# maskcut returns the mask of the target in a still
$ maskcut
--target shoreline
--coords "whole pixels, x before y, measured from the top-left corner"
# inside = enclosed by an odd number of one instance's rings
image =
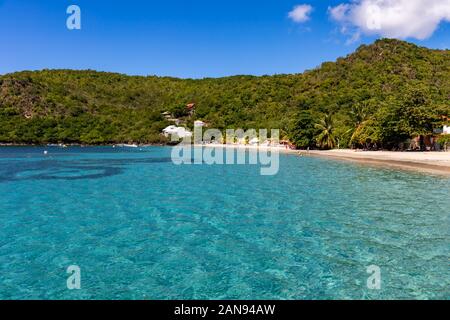
[[[340,149],[342,150],[320,151],[315,150],[311,151],[300,151],[299,153],[304,156],[309,156],[339,160],[380,167],[387,167],[411,171],[434,174],[441,175],[450,176],[450,152],[409,152],[387,151],[361,151],[346,149]]]
[[[272,150],[277,151],[283,154],[289,154],[301,156],[309,156],[351,162],[364,165],[369,165],[379,167],[388,167],[398,169],[438,175],[450,176],[450,152],[412,152],[390,151],[363,151],[347,149],[331,150],[327,151],[319,150],[296,150],[281,148],[262,146],[226,145],[217,144],[219,145],[193,145],[199,147],[234,149],[249,150],[261,150],[265,151]]]
[[[299,155],[299,154],[301,150],[288,149],[284,147],[272,147],[268,146],[250,145],[242,145],[222,144],[193,144],[193,147],[217,148],[229,149],[246,150],[252,150],[273,151],[278,151],[279,153],[288,154],[295,154]]]
[[[116,143],[94,144],[90,144],[70,143],[66,143],[61,144],[67,147],[111,147],[121,145],[125,144],[123,143]],[[5,143],[0,143],[0,147],[60,147],[59,144],[27,144]],[[162,143],[156,143],[154,144],[137,144],[138,147],[157,147],[170,146],[170,145]]]
[[[246,150],[276,151],[282,154],[288,154],[300,156],[306,156],[350,162],[378,167],[386,167],[398,169],[450,177],[450,152],[433,152],[385,151],[364,151],[348,149],[322,150],[295,150],[282,147],[275,147],[251,145],[201,144],[193,144],[194,147],[216,148]],[[32,144],[9,144],[1,143],[0,147],[46,147],[46,145]],[[162,144],[147,144],[143,145],[139,145],[139,147],[173,147],[173,146]],[[98,145],[67,144],[67,147],[98,147]],[[100,146],[112,146],[115,144],[106,144]]]

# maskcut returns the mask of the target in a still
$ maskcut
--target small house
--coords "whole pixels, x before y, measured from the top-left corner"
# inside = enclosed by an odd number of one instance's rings
[[[450,134],[450,124],[449,126],[445,125],[444,124],[443,130],[443,134]]]
[[[195,103],[190,103],[186,105],[186,108],[190,116],[192,116],[195,112]]]
[[[171,136],[172,135],[176,135],[180,138],[191,137],[192,135],[192,133],[190,131],[183,127],[179,127],[172,125],[163,129],[163,134],[167,137]]]

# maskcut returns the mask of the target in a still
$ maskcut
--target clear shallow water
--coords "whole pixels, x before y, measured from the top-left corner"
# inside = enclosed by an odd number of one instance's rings
[[[281,155],[280,173],[275,176],[260,176],[258,166],[176,166],[170,163],[170,148],[147,148],[142,151],[110,148],[47,148],[49,155],[43,155],[44,148],[0,148],[0,299],[340,299],[378,299],[382,298],[445,299],[450,297],[449,238],[450,178],[376,168],[329,160]],[[379,265],[382,273],[382,289],[378,291],[366,289],[367,265]],[[80,265],[82,290],[70,291],[66,289],[67,266]]]

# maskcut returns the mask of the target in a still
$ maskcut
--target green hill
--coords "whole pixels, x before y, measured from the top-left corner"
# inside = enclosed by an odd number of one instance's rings
[[[335,62],[326,62],[319,67],[301,74],[256,77],[250,76],[238,76],[215,79],[210,78],[198,80],[161,77],[140,77],[91,71],[49,70],[8,74],[0,77],[0,143],[74,143],[97,144],[128,142],[147,143],[165,142],[159,132],[170,123],[161,114],[166,111],[183,120],[191,127],[195,119],[202,119],[215,128],[277,128],[300,147],[333,147],[333,141],[340,146],[374,144],[389,148],[411,136],[429,133],[442,122],[441,116],[450,114],[450,51],[432,50],[401,41],[384,39],[367,46],[362,46],[354,53]],[[190,118],[185,107],[189,103],[196,103],[195,116]],[[331,132],[328,136],[318,124],[325,121]]]

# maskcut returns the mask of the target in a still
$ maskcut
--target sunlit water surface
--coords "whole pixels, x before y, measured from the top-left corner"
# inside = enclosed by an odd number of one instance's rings
[[[173,165],[170,159],[171,148],[115,149],[109,147],[60,149],[56,148],[0,148],[0,299],[330,299],[378,299],[382,298],[445,299],[450,297],[449,242],[450,179],[443,177],[358,165],[351,163],[288,155],[281,156],[280,171],[276,176],[260,176],[260,167],[248,165]],[[81,267],[81,290],[67,290],[67,270],[71,264]],[[381,267],[381,290],[367,289],[367,268],[370,264]]]

